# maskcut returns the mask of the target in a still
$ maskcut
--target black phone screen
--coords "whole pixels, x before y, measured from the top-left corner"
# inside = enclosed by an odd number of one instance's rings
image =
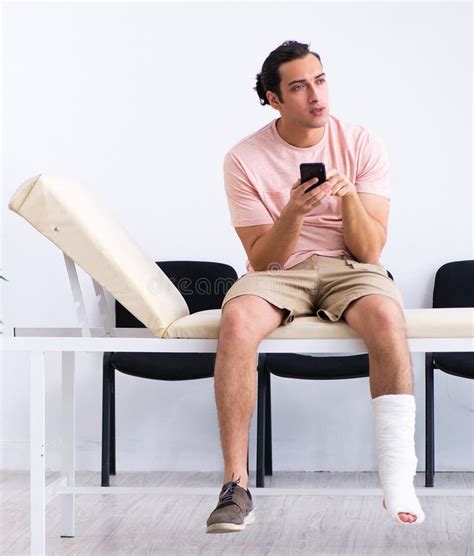
[[[314,185],[305,190],[305,192],[309,191],[325,182],[326,180],[326,174],[325,167],[324,163],[300,163],[300,168],[301,184],[313,178],[318,178],[318,182]]]

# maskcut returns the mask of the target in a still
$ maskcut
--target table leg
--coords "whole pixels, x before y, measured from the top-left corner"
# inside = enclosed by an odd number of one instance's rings
[[[46,500],[45,469],[45,380],[44,372],[45,368],[44,352],[35,351],[31,353],[30,382],[30,480],[31,514],[31,554],[45,554],[45,504]]]
[[[75,393],[74,389],[75,371],[75,352],[62,352],[62,438],[61,445],[62,455],[61,459],[62,477],[65,481],[66,486],[71,487],[75,486]],[[61,494],[61,537],[74,537],[75,505],[75,494]]]

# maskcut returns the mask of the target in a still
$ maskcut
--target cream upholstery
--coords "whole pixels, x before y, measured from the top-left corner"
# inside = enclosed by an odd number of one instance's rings
[[[445,308],[431,309],[405,309],[407,333],[408,338],[474,338],[474,308]],[[328,323],[321,322],[317,317],[298,317],[291,324],[279,327],[267,337],[273,339],[347,339],[358,338],[357,333],[344,322]],[[180,318],[169,326],[164,335],[165,338],[184,338],[217,339],[218,335],[221,315],[221,310],[207,310]]]
[[[75,179],[39,175],[25,182],[10,199],[9,208],[27,220],[30,224],[54,243],[117,299],[124,306],[157,336],[161,336],[170,323],[189,313],[185,300],[177,289],[151,258],[146,255],[125,229],[95,195]]]
[[[173,338],[218,339],[221,310],[204,311],[190,315],[185,300],[167,277],[130,237],[125,229],[91,192],[74,179],[39,175],[27,181],[19,188],[10,201],[9,208],[23,217],[34,227],[54,243],[108,291],[158,337]],[[474,334],[474,308],[438,309],[405,309],[408,338],[472,338]],[[349,339],[359,337],[345,322],[325,323],[314,317],[296,318],[290,325],[280,327],[267,337],[274,339]]]

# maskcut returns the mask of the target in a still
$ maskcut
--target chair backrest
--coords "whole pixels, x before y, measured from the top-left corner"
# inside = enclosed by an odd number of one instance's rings
[[[35,228],[49,239],[71,259],[108,291],[140,321],[160,337],[171,323],[189,313],[186,301],[166,275],[129,235],[127,231],[95,195],[77,180],[66,178],[39,175],[25,182],[10,199],[9,208],[24,218]]]
[[[161,261],[156,263],[182,294],[187,304],[190,314],[205,310],[220,308],[226,293],[238,278],[236,271],[232,266],[217,262],[192,261]],[[138,320],[118,302],[116,302],[116,327],[135,328],[144,327]]]
[[[464,260],[446,263],[439,268],[435,276],[433,295],[433,308],[449,308],[474,307],[474,260]]]

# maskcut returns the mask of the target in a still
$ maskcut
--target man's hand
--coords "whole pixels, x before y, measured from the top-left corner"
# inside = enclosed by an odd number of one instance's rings
[[[307,214],[317,206],[327,197],[331,194],[331,186],[328,182],[316,187],[310,191],[305,191],[310,187],[318,182],[318,178],[313,178],[303,183],[299,180],[295,183],[291,190],[290,199],[285,207],[286,211],[294,214],[298,216],[303,216]]]
[[[327,180],[323,186],[328,183],[331,190],[329,194],[340,197],[350,196],[358,193],[357,192],[355,185],[353,185],[347,177],[340,173],[335,169],[331,169],[327,174]]]

